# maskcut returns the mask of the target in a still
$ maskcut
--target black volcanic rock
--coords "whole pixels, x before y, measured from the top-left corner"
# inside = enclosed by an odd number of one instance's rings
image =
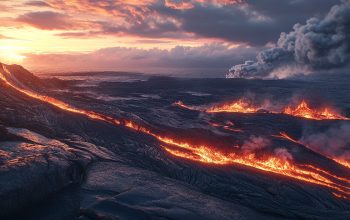
[[[175,157],[165,151],[157,140],[147,135],[64,111],[26,96],[7,86],[0,79],[0,219],[104,219],[308,219],[348,219],[350,212],[350,201],[335,198],[328,189],[289,178],[238,165],[226,166],[208,165]],[[297,92],[324,90],[324,82],[307,83],[295,81],[262,81],[211,79],[154,78],[148,81],[120,82],[107,82],[88,88],[67,87],[66,91],[53,91],[41,80],[19,66],[8,66],[17,81],[32,89],[65,101],[77,107],[117,117],[122,116],[147,123],[161,133],[178,137],[183,140],[206,141],[219,146],[224,145],[230,147],[232,143],[243,143],[252,136],[262,136],[270,139],[272,147],[265,149],[272,151],[276,148],[285,147],[297,161],[315,164],[338,175],[349,176],[348,169],[303,146],[271,136],[283,131],[290,133],[295,137],[301,137],[304,128],[326,128],[338,123],[349,123],[333,121],[313,121],[260,111],[258,114],[235,114],[227,113],[211,115],[194,111],[187,111],[171,106],[174,102],[180,100],[193,105],[204,105],[237,98],[249,91],[258,94],[261,99],[268,97],[285,100]],[[324,97],[331,97],[339,107],[347,106],[350,101],[341,91],[349,91],[345,82],[329,85]],[[233,128],[239,128],[244,132],[234,132],[210,126],[211,121],[223,124],[229,121],[234,122]]]
[[[89,218],[98,216],[99,219],[194,219],[228,219],[239,219],[243,220],[248,219],[281,219],[277,217],[266,216],[241,205],[237,204],[229,203],[223,200],[199,192],[190,185],[149,171],[115,162],[103,162],[95,164],[89,168],[85,183],[82,186],[82,191],[83,197],[81,205],[81,217],[85,217]]]
[[[1,136],[9,136],[10,133],[23,141],[10,141],[2,142],[0,149],[0,217],[4,217],[15,214],[19,209],[28,208],[45,199],[49,196],[60,191],[65,188],[81,182],[84,168],[89,161],[89,158],[78,156],[79,151],[72,149],[67,145],[57,140],[45,138],[44,136],[25,129],[8,128],[10,131],[0,133]]]
[[[40,79],[30,72],[21,66],[19,65],[8,65],[0,63],[0,72],[4,73],[5,72],[3,68],[3,67],[7,68],[7,69],[12,75],[10,76],[4,75],[8,78],[6,79],[13,82],[16,84],[20,83],[21,84],[33,89],[39,89],[45,87],[45,85]]]

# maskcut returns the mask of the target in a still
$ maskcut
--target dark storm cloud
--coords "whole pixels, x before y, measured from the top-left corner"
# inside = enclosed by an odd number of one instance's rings
[[[32,12],[24,14],[15,19],[19,22],[25,23],[40,29],[48,30],[61,29],[69,29],[73,27],[72,23],[70,22],[69,17],[63,14],[55,12],[49,11],[42,11],[38,12]]]
[[[292,32],[286,33],[282,32],[275,46],[269,49],[264,50],[257,54],[257,62],[248,61],[243,64],[237,65],[231,68],[229,77],[246,77],[250,78],[259,77],[284,77],[303,72],[308,71],[312,72],[318,70],[338,68],[348,65],[350,58],[350,1],[347,0],[340,4],[333,6],[326,16],[321,18],[317,17],[313,17],[307,20],[306,24],[295,24]]]
[[[272,39],[271,38],[270,34],[264,34],[271,32],[272,27],[269,18],[258,20],[258,17],[253,17],[250,11],[237,6],[225,7],[198,6],[191,9],[183,11],[169,8],[157,8],[158,12],[175,18],[180,20],[182,30],[202,37],[217,38],[223,39],[234,42],[242,42],[250,44],[264,44]],[[258,37],[254,34],[261,33]]]
[[[145,37],[158,38],[187,38],[185,33],[180,30],[173,21],[165,19],[163,20],[156,19],[151,16],[145,18],[142,22],[132,21],[128,21],[133,24],[127,26],[105,22],[98,22],[101,26],[101,30],[98,34],[120,34],[133,35]]]
[[[295,23],[304,21],[309,17],[316,14],[325,14],[333,4],[340,1],[332,0],[327,1],[311,0],[306,1],[300,0],[289,0],[285,1],[267,0],[249,0],[242,4],[234,4],[223,7],[218,7],[212,4],[205,4],[195,3],[194,7],[187,10],[178,10],[171,8],[165,7],[161,4],[152,6],[154,10],[163,15],[168,16],[180,21],[182,30],[186,32],[193,33],[199,36],[206,37],[219,38],[234,42],[243,42],[252,45],[263,45],[270,41],[275,41],[278,37],[280,32],[289,30]]]
[[[238,53],[243,52],[239,60],[230,47],[221,47],[224,55],[212,54],[210,50],[200,51],[211,56],[198,55],[199,47],[192,49],[184,47],[177,47],[165,52],[161,50],[152,51],[132,49],[133,53],[140,52],[141,61],[147,66],[162,66],[169,65],[170,67],[177,66],[189,68],[206,67],[229,67],[228,63],[243,61],[242,57],[251,59],[252,52],[262,48],[273,48],[259,54],[258,60],[267,63],[284,63],[294,60],[294,56],[298,55],[295,63],[308,63],[307,67],[318,68],[327,68],[316,64],[325,60],[315,60],[316,54],[313,59],[308,52],[298,48],[315,48],[296,45],[293,49],[286,49],[288,43],[293,37],[291,33],[280,37],[276,45],[270,42],[276,42],[282,32],[290,30],[295,23],[301,23],[311,16],[317,19],[324,16],[332,5],[339,3],[339,0],[225,0],[188,0],[184,1],[172,0],[146,0],[142,1],[128,0],[123,1],[85,0],[49,0],[45,1],[25,1],[25,3],[34,6],[45,6],[48,11],[28,12],[28,10],[22,11],[15,21],[21,25],[26,24],[45,30],[61,30],[54,34],[62,38],[101,38],[107,35],[112,36],[132,37],[139,41],[134,43],[152,43],[157,44],[163,42],[170,42],[174,45],[183,45],[182,40],[186,41],[186,45],[196,45],[208,42],[224,42],[228,45],[240,45],[240,50],[234,50]],[[345,52],[337,49],[331,56],[323,55],[329,58],[322,65],[331,67],[344,65],[347,59],[341,60],[342,56],[336,56]],[[254,70],[256,62],[249,62],[245,65],[249,70]],[[118,50],[113,48],[119,52],[113,56],[120,56],[120,52],[130,56],[130,50]],[[329,48],[337,48],[333,45],[319,50],[318,53],[327,53]],[[298,31],[303,32],[301,27],[294,30],[296,36],[303,36]],[[90,58],[95,57],[96,53],[81,55]],[[340,36],[337,29],[331,29],[335,36]],[[109,60],[114,60],[104,53],[99,54]],[[289,65],[289,68],[294,68],[300,70],[300,66]],[[245,53],[245,46],[250,47],[249,54]],[[107,67],[113,66],[113,62],[103,65]],[[299,40],[302,45],[308,42]],[[117,59],[116,63],[125,64]],[[219,47],[212,49],[217,52]],[[143,57],[146,53],[150,58]],[[49,3],[49,9],[44,3]],[[336,39],[332,39],[335,44],[337,44]],[[297,52],[291,52],[294,48]],[[177,55],[183,53],[182,57]],[[129,67],[135,65],[130,63]],[[96,65],[101,65],[96,61]]]
[[[324,15],[329,9],[333,5],[339,2],[339,0],[241,0],[206,0],[189,0],[185,1],[169,0],[149,0],[138,3],[134,1],[116,1],[88,0],[77,0],[73,2],[67,1],[50,0],[50,5],[59,9],[70,13],[74,13],[80,10],[84,13],[89,12],[114,17],[111,19],[98,22],[100,26],[100,30],[94,30],[95,35],[112,34],[110,35],[120,34],[156,38],[162,37],[179,39],[191,37],[196,38],[211,38],[224,40],[237,43],[245,43],[250,45],[261,46],[269,42],[276,40],[282,31],[288,31],[296,23],[305,21],[309,17],[317,15]]]

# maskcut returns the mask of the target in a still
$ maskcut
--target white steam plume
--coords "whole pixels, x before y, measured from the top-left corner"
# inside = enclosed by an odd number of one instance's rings
[[[284,78],[298,74],[307,74],[315,71],[326,70],[348,66],[350,59],[350,0],[343,0],[340,4],[332,7],[326,16],[322,18],[313,17],[307,20],[306,24],[295,24],[292,31],[288,33],[281,33],[280,37],[274,47],[259,52],[255,61],[246,61],[242,64],[236,65],[231,68],[226,76],[228,78]]]

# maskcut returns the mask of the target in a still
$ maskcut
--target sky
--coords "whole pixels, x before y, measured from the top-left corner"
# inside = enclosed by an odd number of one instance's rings
[[[24,66],[32,71],[43,72],[96,71],[131,71],[157,73],[172,73],[181,74],[192,73],[221,75],[226,73],[231,66],[254,58],[259,51],[274,46],[274,42],[280,37],[281,32],[289,32],[296,23],[304,23],[310,17],[324,16],[334,4],[338,4],[339,0],[219,0],[122,0],[50,0],[42,1],[20,0],[0,0],[0,62],[11,64],[16,63]]]

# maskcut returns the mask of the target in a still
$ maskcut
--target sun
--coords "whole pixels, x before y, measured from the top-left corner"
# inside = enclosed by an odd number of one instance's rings
[[[21,47],[13,46],[0,46],[0,61],[1,61],[8,64],[15,64],[22,63],[22,62],[26,57],[19,52],[23,51]]]

